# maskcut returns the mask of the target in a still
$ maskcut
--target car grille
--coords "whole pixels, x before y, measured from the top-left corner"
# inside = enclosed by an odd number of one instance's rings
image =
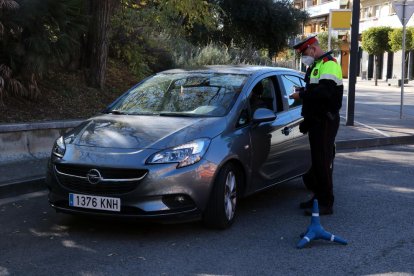
[[[132,169],[104,168],[97,167],[81,166],[63,164],[55,164],[55,173],[61,185],[72,191],[100,195],[116,195],[128,193],[135,189],[139,183],[146,175],[148,170]],[[94,176],[91,178],[91,174]]]

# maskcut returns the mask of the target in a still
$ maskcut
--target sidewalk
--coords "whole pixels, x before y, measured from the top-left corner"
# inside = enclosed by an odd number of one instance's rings
[[[354,126],[346,126],[347,110],[348,83],[346,79],[344,83],[345,88],[343,104],[341,111],[341,123],[336,140],[338,149],[359,148],[397,144],[410,144],[414,143],[414,82],[411,82],[404,87],[402,115],[400,120],[401,102],[401,87],[390,86],[384,81],[378,80],[378,86],[374,86],[374,81],[358,81],[356,85],[355,99]]]
[[[336,140],[338,150],[371,147],[398,144],[414,144],[414,82],[411,82],[404,87],[404,96],[403,115],[401,120],[400,117],[401,87],[389,86],[386,82],[379,80],[378,86],[374,86],[374,81],[358,81],[356,85],[354,124],[353,126],[346,126],[347,108],[347,95],[348,81],[344,83],[345,89],[343,105],[341,112],[341,123]],[[35,159],[11,163],[4,165],[0,165],[0,198],[4,198],[21,194],[45,189],[44,181],[47,162],[47,159]]]

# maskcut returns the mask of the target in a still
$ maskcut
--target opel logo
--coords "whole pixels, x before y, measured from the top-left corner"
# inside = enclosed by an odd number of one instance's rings
[[[87,178],[89,182],[89,183],[94,184],[98,184],[102,179],[102,177],[100,173],[97,169],[91,169],[87,174]]]

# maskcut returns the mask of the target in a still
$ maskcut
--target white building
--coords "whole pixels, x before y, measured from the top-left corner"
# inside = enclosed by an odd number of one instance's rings
[[[394,28],[402,28],[402,24],[395,12],[390,1],[378,0],[361,0],[359,32],[360,33],[372,27],[387,26]],[[401,78],[402,56],[402,50],[394,53],[385,53],[383,56],[379,57],[380,68],[380,73],[378,77],[385,80],[392,78]],[[374,70],[374,57],[365,52],[360,47],[360,72],[359,76],[364,79],[367,78],[373,78]],[[413,78],[414,66],[413,60],[414,54],[412,51],[407,53],[406,68],[406,77]],[[406,26],[414,26],[414,16],[407,22]],[[407,0],[414,5],[414,1]]]

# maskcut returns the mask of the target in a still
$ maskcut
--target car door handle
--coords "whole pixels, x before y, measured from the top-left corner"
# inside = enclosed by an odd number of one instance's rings
[[[283,134],[287,136],[289,135],[292,130],[292,128],[290,127],[285,127],[284,129],[283,127],[282,134]]]

